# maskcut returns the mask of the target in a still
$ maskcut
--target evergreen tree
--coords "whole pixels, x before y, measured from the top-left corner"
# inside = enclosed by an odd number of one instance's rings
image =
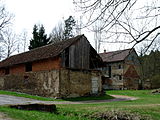
[[[65,21],[65,25],[64,38],[67,39],[73,37],[73,27],[74,27],[76,22],[75,21],[73,17],[72,16],[68,16],[70,17],[66,20]]]
[[[33,34],[32,32],[33,36],[33,37],[30,41],[30,43],[29,50],[39,47],[46,45],[50,43],[50,38],[47,38],[47,34],[45,34],[45,30],[43,25],[42,25],[38,28],[37,24],[36,26],[35,24],[33,28]]]

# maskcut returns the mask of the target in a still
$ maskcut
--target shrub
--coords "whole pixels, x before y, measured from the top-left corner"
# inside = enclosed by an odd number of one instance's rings
[[[96,113],[92,115],[91,114],[91,119],[102,120],[152,120],[150,118],[145,116],[141,116],[137,114],[126,112],[122,111],[124,112],[120,111],[105,111],[107,112]]]

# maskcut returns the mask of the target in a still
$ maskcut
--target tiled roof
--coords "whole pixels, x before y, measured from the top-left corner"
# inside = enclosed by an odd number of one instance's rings
[[[78,36],[77,36],[73,38],[71,38],[67,40],[52,44],[47,45],[42,47],[36,48],[27,52],[26,52],[12,56],[0,62],[0,68],[3,67],[5,67],[17,64],[25,63],[39,60],[43,59],[52,58],[59,55],[62,51],[74,43],[78,40],[83,36],[85,35],[80,35]]]
[[[100,53],[99,55],[100,55],[104,63],[105,62],[113,62],[122,61],[129,55],[132,50],[135,50],[133,49],[124,49],[126,50],[121,50],[109,52]]]

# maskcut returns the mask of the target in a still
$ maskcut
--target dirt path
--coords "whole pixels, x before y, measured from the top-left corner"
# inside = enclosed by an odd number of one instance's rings
[[[70,101],[42,101],[26,98],[13,96],[7,95],[1,95],[0,93],[0,105],[8,105],[23,104],[29,104],[29,103],[31,104],[36,103],[51,104],[89,104],[104,103],[108,102],[121,101],[136,100],[137,98],[127,96],[117,95],[110,95],[116,98],[115,99],[103,100],[97,100],[81,101],[74,101],[76,102]],[[7,118],[9,117],[3,113],[0,112],[0,120],[12,120],[11,118]]]
[[[0,95],[0,105],[6,105],[21,104],[27,104],[31,103],[29,104],[36,103],[51,104],[90,104],[103,103],[107,102],[122,101],[135,100],[138,98],[128,96],[116,95],[110,95],[116,98],[112,99],[106,100],[97,100],[81,101],[43,101],[37,100],[26,98],[13,96],[7,95]]]

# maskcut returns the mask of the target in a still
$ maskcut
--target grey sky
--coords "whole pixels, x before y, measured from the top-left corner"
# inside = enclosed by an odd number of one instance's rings
[[[75,13],[74,9],[73,0],[3,0],[6,5],[7,9],[7,10],[15,15],[15,19],[13,22],[13,28],[17,34],[22,32],[25,29],[28,33],[29,37],[33,37],[31,35],[34,23],[35,24],[43,24],[46,30],[47,35],[48,34],[51,32],[55,25],[57,25],[59,21],[62,21],[63,19],[67,19],[69,15],[73,15],[73,17]],[[101,53],[105,48],[108,52],[109,51],[120,49],[124,49],[130,47],[131,47],[131,45],[121,44],[110,44],[104,43],[102,44],[101,45]],[[83,31],[82,33],[86,35],[88,39],[93,46],[94,47],[94,36],[93,32],[92,34],[87,31]],[[140,4],[139,2],[138,7],[142,6],[141,2],[143,3],[144,0],[139,0]],[[151,0],[145,0],[146,2]]]
[[[45,26],[47,34],[48,33],[50,33],[53,28],[58,22],[64,18],[65,19],[70,15],[72,14],[73,10],[72,0],[5,0],[4,3],[6,4],[7,10],[15,15],[15,19],[13,23],[15,31],[17,32],[21,32],[24,28],[25,29],[29,32],[32,32],[33,25],[39,23],[39,24],[43,24]]]

